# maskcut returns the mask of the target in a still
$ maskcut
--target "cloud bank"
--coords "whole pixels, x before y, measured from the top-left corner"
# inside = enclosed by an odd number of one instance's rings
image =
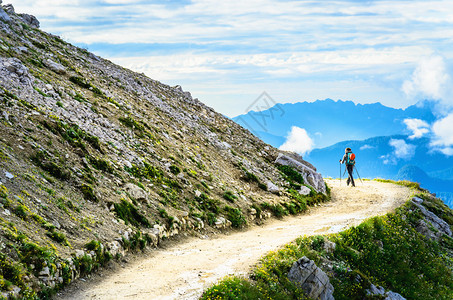
[[[430,125],[426,122],[420,119],[405,119],[403,122],[412,133],[412,135],[408,138],[413,139],[420,138],[424,136],[426,134],[430,132]]]
[[[411,144],[407,144],[405,140],[401,139],[392,139],[389,141],[389,145],[393,147],[393,152],[391,153],[381,157],[383,159],[383,163],[386,164],[397,164],[398,160],[408,160],[412,158],[415,154],[416,146]]]
[[[415,102],[413,98],[405,98],[400,85],[409,77],[404,90],[410,94],[429,93],[439,98],[441,89],[424,83],[434,78],[442,83],[444,79],[435,70],[426,76],[424,70],[430,67],[430,60],[410,77],[420,58],[439,53],[447,60],[452,60],[450,38],[453,34],[452,2],[448,0],[418,1],[356,1],[351,0],[323,1],[258,0],[237,2],[206,0],[147,1],[141,0],[7,0],[16,7],[16,11],[35,14],[41,22],[42,28],[124,66],[173,85],[179,84],[206,103],[223,113],[232,116],[243,113],[248,104],[265,90],[280,102],[310,101],[323,98],[350,99],[362,103],[380,102],[393,107],[405,107]],[[434,58],[437,67],[441,68],[443,64]]]
[[[305,154],[310,152],[314,147],[314,142],[309,136],[305,129],[297,127],[298,126],[293,126],[290,131],[284,144],[279,147],[280,150],[289,151],[295,152],[301,155],[305,155]]]
[[[438,55],[422,58],[412,74],[411,79],[404,82],[402,88],[408,97],[427,99],[424,101],[430,101],[435,103],[435,111],[439,118],[431,125],[419,119],[407,119],[403,121],[412,133],[410,139],[419,138],[431,132],[431,140],[430,145],[432,150],[441,152],[449,156],[453,154],[453,80],[444,58]]]
[[[448,116],[437,121],[433,124],[432,129],[434,136],[432,140],[431,145],[436,148],[443,153],[450,156],[453,155],[453,113],[448,115]]]
[[[447,68],[444,59],[440,56],[431,56],[422,59],[412,75],[410,80],[406,80],[403,84],[402,89],[409,97],[426,97],[433,100],[440,100],[445,99],[447,91],[451,82],[451,78],[447,72]]]

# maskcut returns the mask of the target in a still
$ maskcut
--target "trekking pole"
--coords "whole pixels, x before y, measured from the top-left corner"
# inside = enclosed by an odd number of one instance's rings
[[[341,170],[341,161],[340,164],[340,187],[341,185],[341,177],[342,179]]]
[[[356,167],[355,166],[354,164],[354,169],[355,169],[357,174],[359,178],[362,183],[363,186],[363,182],[360,176]]]

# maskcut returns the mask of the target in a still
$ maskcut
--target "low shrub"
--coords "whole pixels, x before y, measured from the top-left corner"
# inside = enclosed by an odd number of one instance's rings
[[[233,229],[234,228],[239,228],[243,227],[246,223],[246,221],[240,209],[234,208],[227,205],[227,206],[224,207],[224,212],[225,210],[227,218],[231,221]]]
[[[137,208],[131,203],[122,198],[120,203],[114,203],[114,210],[116,213],[118,218],[124,220],[126,224],[130,224],[139,227],[141,226],[150,227],[151,225],[147,218],[141,214]]]
[[[82,185],[80,188],[83,195],[85,199],[96,202],[98,202],[98,199],[94,192],[94,191],[91,185],[87,184],[82,184]]]
[[[223,198],[227,200],[232,203],[236,202],[235,201],[238,197],[231,191],[225,191],[224,195],[223,193]]]

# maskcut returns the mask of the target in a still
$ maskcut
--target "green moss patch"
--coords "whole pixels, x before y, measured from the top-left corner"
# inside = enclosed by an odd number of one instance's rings
[[[142,215],[136,207],[131,203],[123,199],[122,199],[120,203],[115,203],[114,206],[114,210],[119,218],[125,221],[126,224],[130,224],[139,227],[141,226],[150,227],[151,225],[146,217]]]

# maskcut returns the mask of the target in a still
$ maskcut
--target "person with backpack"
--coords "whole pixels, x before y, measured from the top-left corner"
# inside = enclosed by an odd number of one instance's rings
[[[348,186],[350,182],[354,188],[355,187],[355,183],[353,177],[353,173],[355,162],[355,154],[351,152],[353,151],[349,147],[345,149],[345,153],[343,157],[340,161],[340,164],[345,164],[349,175],[347,180],[347,184]]]

